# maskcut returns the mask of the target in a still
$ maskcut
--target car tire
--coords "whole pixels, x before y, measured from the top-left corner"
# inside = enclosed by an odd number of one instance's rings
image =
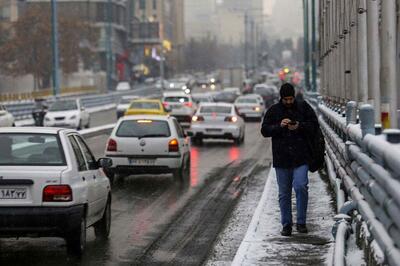
[[[74,255],[80,257],[84,252],[86,245],[86,218],[84,213],[81,218],[80,224],[79,227],[69,232],[67,237],[66,238],[67,251],[72,255]]]
[[[191,139],[193,144],[196,145],[201,146],[203,143],[203,139],[199,137],[192,137],[192,139]]]
[[[241,143],[244,143],[245,141],[245,133],[244,131],[241,139]]]
[[[12,127],[16,127],[15,122],[14,124],[13,122]]]
[[[174,169],[173,173],[173,177],[175,181],[181,182],[184,181],[184,168],[182,165],[180,168]]]
[[[90,118],[89,118],[88,122],[85,127],[86,129],[90,128]]]
[[[78,131],[82,129],[82,120],[80,120],[77,128]]]
[[[102,218],[97,222],[94,225],[94,227],[96,238],[99,238],[101,240],[105,240],[109,237],[111,226],[111,199],[109,195],[104,211]]]

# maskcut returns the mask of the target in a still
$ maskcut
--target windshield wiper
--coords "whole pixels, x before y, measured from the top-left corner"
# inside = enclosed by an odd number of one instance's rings
[[[151,137],[168,137],[167,135],[163,134],[150,134],[146,135],[138,136],[138,139],[146,138]]]

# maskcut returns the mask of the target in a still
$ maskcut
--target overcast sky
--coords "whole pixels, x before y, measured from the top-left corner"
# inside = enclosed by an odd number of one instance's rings
[[[296,38],[303,35],[303,21],[302,17],[303,15],[302,4],[302,0],[264,0],[264,4],[265,8],[264,12],[271,16],[272,29],[274,34],[276,37],[285,38],[292,37]]]

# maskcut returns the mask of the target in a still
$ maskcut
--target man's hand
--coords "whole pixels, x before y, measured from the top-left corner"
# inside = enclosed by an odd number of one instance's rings
[[[297,120],[295,124],[288,124],[288,129],[292,131],[298,129],[299,125],[299,121],[298,123]]]
[[[282,128],[288,126],[291,120],[287,118],[286,118],[282,120],[280,125]]]

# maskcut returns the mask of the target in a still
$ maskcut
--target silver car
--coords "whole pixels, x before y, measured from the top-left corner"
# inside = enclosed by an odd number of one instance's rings
[[[237,112],[233,104],[225,103],[201,103],[196,113],[193,117],[191,127],[188,131],[188,135],[191,136],[193,143],[201,144],[203,139],[207,138],[216,139],[230,139],[234,140],[236,144],[241,144],[245,138],[245,125],[244,121]]]
[[[235,103],[234,104],[238,112],[244,119],[249,118],[263,119],[262,118],[263,116],[265,111],[265,107],[263,99],[258,95],[245,95],[247,96],[242,96],[236,99]]]

